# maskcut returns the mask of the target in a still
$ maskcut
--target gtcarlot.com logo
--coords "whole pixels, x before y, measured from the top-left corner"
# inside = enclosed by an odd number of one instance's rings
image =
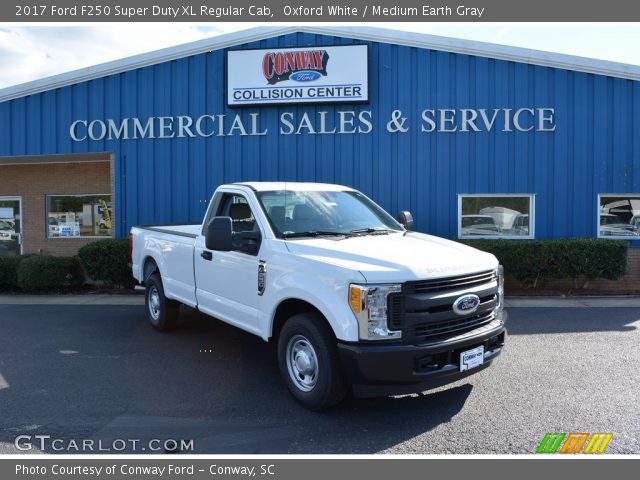
[[[537,448],[536,453],[551,454],[557,453],[564,454],[575,454],[579,453],[592,454],[602,454],[605,450],[613,437],[613,433],[579,433],[575,432],[567,434],[554,432],[546,434]]]
[[[76,439],[69,439],[53,438],[49,435],[20,435],[14,439],[14,445],[18,450],[25,451],[38,450],[42,451],[69,452],[117,452],[132,451],[173,452],[194,451],[194,441],[181,439],[180,440],[170,439],[152,439],[144,441],[140,439],[115,439],[108,441],[88,439],[74,440]]]

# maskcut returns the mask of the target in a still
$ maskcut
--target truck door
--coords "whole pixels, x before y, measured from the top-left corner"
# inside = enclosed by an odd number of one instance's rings
[[[258,327],[258,313],[260,296],[258,294],[258,254],[241,251],[240,246],[234,243],[234,250],[227,252],[206,250],[204,235],[198,235],[194,254],[197,306],[203,312],[258,335],[261,333]],[[260,231],[260,227],[246,197],[240,193],[224,193],[216,209],[211,216],[228,216],[232,218],[234,233],[250,231]]]

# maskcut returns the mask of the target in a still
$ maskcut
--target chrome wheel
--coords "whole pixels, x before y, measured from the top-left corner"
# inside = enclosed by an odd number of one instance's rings
[[[286,363],[289,375],[296,387],[305,392],[309,392],[315,387],[318,377],[318,362],[316,353],[312,345],[307,338],[299,334],[292,337],[287,344],[286,353]]]
[[[159,320],[161,311],[160,299],[160,295],[157,287],[154,285],[149,288],[148,299],[148,307],[149,311],[152,321],[156,322]]]

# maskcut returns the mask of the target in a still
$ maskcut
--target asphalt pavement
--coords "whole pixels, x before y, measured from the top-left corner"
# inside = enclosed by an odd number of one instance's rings
[[[292,399],[280,379],[273,345],[185,307],[182,327],[171,333],[157,333],[147,324],[139,297],[126,297],[110,300],[45,302],[0,300],[0,453],[39,453],[44,442],[44,453],[77,453],[73,446],[89,440],[94,447],[85,453],[118,453],[126,440],[125,452],[150,453],[150,439],[157,450],[164,440],[193,441],[191,453],[382,453],[405,454],[457,453],[533,453],[546,432],[613,432],[607,453],[640,453],[640,301],[623,300],[574,304],[538,301],[533,306],[510,299],[507,345],[501,357],[489,368],[462,381],[421,395],[363,400],[351,398],[337,407],[322,413],[307,412]],[[31,450],[16,449],[15,439],[22,434],[20,446]]]

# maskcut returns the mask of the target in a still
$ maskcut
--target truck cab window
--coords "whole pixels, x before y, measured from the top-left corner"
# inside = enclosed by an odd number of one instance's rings
[[[232,218],[233,229],[234,233],[241,232],[253,231],[258,229],[255,218],[252,211],[245,198],[239,195],[235,195],[229,194],[224,197],[218,214],[220,216],[227,216]]]

